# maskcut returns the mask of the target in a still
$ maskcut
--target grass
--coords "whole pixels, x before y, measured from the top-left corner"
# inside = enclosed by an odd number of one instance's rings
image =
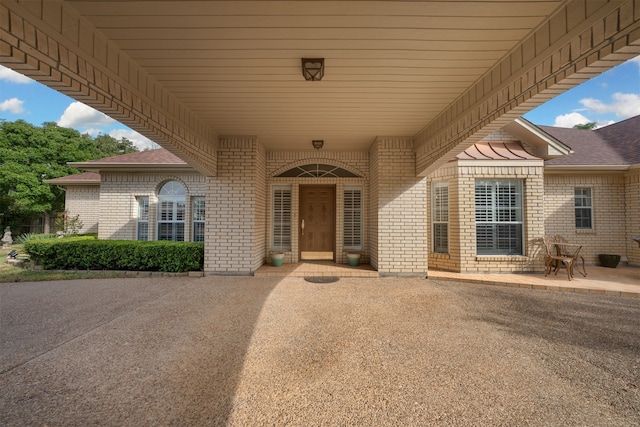
[[[7,254],[14,249],[19,252],[18,259],[26,257],[22,244],[14,244],[8,249],[0,248],[0,283],[15,282],[47,281],[60,280],[110,278],[126,277],[125,273],[119,272],[100,272],[96,271],[80,272],[67,272],[40,270],[35,270],[17,267],[6,263]]]

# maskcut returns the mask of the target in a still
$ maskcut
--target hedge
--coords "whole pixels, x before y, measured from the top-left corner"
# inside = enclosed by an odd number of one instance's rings
[[[181,272],[203,270],[204,250],[204,243],[188,242],[111,240],[100,240],[87,236],[78,236],[59,239],[27,241],[24,245],[24,249],[29,255],[31,260],[46,269],[111,270]]]

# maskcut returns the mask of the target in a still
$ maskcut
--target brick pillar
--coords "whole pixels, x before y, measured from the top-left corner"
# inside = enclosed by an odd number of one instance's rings
[[[264,151],[254,137],[227,137],[220,139],[220,147],[218,153],[218,176],[208,178],[206,201],[207,209],[205,232],[205,257],[204,266],[205,274],[232,275],[251,275],[263,263],[264,241],[265,237],[264,226],[264,201],[265,181],[264,177],[265,163]]]
[[[425,178],[415,177],[415,154],[411,138],[379,138],[373,148],[376,154],[376,171],[377,194],[372,196],[377,202],[377,253],[375,257],[380,276],[412,276],[427,277],[427,246],[426,183]]]

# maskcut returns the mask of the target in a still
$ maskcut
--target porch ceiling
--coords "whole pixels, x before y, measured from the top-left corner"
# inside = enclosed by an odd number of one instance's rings
[[[116,1],[74,0],[68,2],[85,18],[220,135],[256,135],[269,150],[311,149],[311,139],[324,139],[327,150],[365,150],[378,135],[413,136],[558,9],[563,1],[432,1]],[[322,81],[305,81],[301,72],[302,57],[325,58],[325,74]]]

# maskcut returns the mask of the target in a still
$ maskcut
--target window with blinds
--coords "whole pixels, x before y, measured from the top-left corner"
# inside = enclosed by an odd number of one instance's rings
[[[448,216],[449,210],[448,201],[448,182],[437,182],[433,184],[432,191],[432,235],[433,253],[448,253]]]
[[[291,214],[292,206],[291,186],[273,186],[273,207],[272,246],[272,250],[287,251],[291,251]]]
[[[363,250],[363,195],[362,188],[358,186],[349,186],[344,188],[343,211],[343,245],[345,250]]]
[[[185,241],[185,189],[183,185],[176,181],[168,181],[161,189],[158,196],[157,240],[181,241]]]
[[[575,200],[575,223],[576,229],[589,230],[593,229],[593,212],[592,193],[591,188],[574,188]]]
[[[523,202],[522,191],[523,185],[521,180],[476,180],[475,189],[476,239],[478,255],[523,255]]]
[[[197,242],[204,242],[205,218],[205,197],[194,197],[192,200],[192,241]]]
[[[149,197],[145,196],[140,196],[136,198],[137,202],[137,221],[136,240],[149,240]]]

